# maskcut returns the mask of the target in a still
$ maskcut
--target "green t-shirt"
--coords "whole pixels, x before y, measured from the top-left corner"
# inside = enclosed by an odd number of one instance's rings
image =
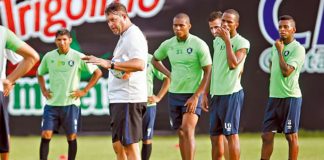
[[[49,52],[44,56],[38,69],[38,74],[42,76],[48,73],[49,77],[49,89],[52,95],[52,98],[47,100],[47,105],[58,106],[65,106],[69,105],[74,104],[79,107],[80,103],[80,99],[76,100],[70,97],[72,91],[75,91],[79,89],[80,80],[81,76],[81,71],[87,71],[92,74],[98,67],[94,65],[85,63],[81,58],[85,56],[85,55],[77,51],[70,48],[69,52],[66,54],[59,54],[57,49]]]
[[[202,40],[196,36],[190,34],[186,41],[178,41],[176,36],[173,37],[163,42],[155,52],[154,57],[158,60],[162,60],[168,57],[171,64],[171,82],[169,92],[174,93],[195,93],[198,88],[203,77],[203,71],[202,67],[212,64],[209,49],[206,43]]]
[[[26,42],[24,42],[17,37],[13,32],[6,28],[0,25],[0,51],[3,52],[4,52],[4,49],[8,49],[13,51],[16,52],[18,48],[19,48]]]
[[[227,59],[226,48],[225,42],[219,37],[216,37],[213,42],[214,51],[212,71],[211,78],[210,94],[213,95],[228,95],[237,92],[242,89],[241,82],[241,77],[243,70],[245,61],[247,56],[245,56],[241,63],[237,66],[237,68],[231,70],[228,65]],[[238,34],[233,37],[232,37],[230,41],[231,41],[232,48],[235,54],[239,49],[247,48],[247,55],[248,53],[250,48],[250,44],[248,40],[241,36],[241,35]]]
[[[158,78],[159,80],[163,80],[166,76],[162,73],[157,70],[152,64],[151,61],[153,56],[150,54],[148,54],[148,58],[147,71],[147,90],[148,96],[152,96],[154,94],[153,91],[154,81],[154,77]],[[148,102],[147,106],[149,107],[150,106],[155,106],[156,104],[157,103],[149,104]]]
[[[294,41],[284,46],[283,54],[285,62],[288,64],[294,67],[295,69],[288,77],[284,77],[281,71],[279,63],[279,58],[277,50],[275,46],[276,45],[273,45],[271,55],[271,59],[272,63],[271,67],[270,84],[270,97],[277,98],[297,97],[301,97],[302,96],[298,81],[299,79],[300,72],[304,63],[305,59],[305,49],[300,43],[295,40]]]

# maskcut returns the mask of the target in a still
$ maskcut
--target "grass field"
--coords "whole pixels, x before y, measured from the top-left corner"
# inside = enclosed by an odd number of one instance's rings
[[[111,136],[80,136],[78,140],[78,149],[77,160],[111,160],[116,159],[111,144]],[[299,160],[324,160],[324,133],[316,132],[300,132],[300,149]],[[11,149],[11,160],[38,160],[38,154],[40,138],[36,136],[18,137],[14,136],[10,139],[12,140]],[[176,136],[155,136],[151,160],[181,160],[179,149],[177,145],[178,140]],[[241,160],[258,160],[260,157],[261,143],[260,134],[251,134],[246,133],[240,134],[241,150]],[[208,135],[196,135],[196,160],[210,160],[210,153],[211,147]],[[52,140],[50,146],[50,151],[49,160],[59,160],[61,155],[67,155],[67,145],[65,137],[57,135]],[[287,160],[288,150],[287,142],[282,134],[277,134],[275,140],[275,148],[272,156],[272,160]]]

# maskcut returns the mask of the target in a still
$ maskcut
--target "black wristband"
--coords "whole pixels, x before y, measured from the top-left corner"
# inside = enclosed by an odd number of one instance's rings
[[[111,62],[111,69],[114,69],[114,62]]]

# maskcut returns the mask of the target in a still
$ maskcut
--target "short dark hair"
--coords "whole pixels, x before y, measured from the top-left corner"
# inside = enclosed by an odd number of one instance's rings
[[[190,23],[190,17],[185,13],[179,13],[173,18],[176,19],[185,19],[188,23],[189,25]]]
[[[239,21],[240,16],[238,12],[239,11],[237,11],[233,9],[227,9],[227,10],[223,12],[226,13],[227,13],[235,15],[235,16],[237,20],[238,23]]]
[[[284,20],[288,20],[292,22],[294,28],[295,27],[296,27],[295,21],[293,17],[289,15],[283,15],[279,17],[279,21]]]
[[[114,2],[111,3],[106,7],[105,12],[106,16],[107,15],[111,13],[114,14],[118,14],[118,12],[122,12],[123,13],[127,15],[125,16],[129,16],[127,14],[127,10],[125,6],[119,2],[114,1]]]
[[[209,16],[208,21],[211,22],[217,19],[221,19],[222,17],[222,12],[220,11],[215,11],[211,12]]]
[[[71,38],[71,34],[69,30],[65,28],[63,28],[59,29],[56,33],[56,38],[59,36],[66,35],[70,38]]]

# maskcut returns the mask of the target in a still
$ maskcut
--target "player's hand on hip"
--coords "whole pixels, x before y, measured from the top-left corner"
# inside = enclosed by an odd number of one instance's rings
[[[46,90],[42,91],[43,96],[47,99],[51,99],[52,97],[52,92],[49,90]]]
[[[10,93],[10,92],[14,86],[16,84],[7,79],[3,79],[5,80],[2,80],[3,86],[3,92],[4,96],[8,96]]]
[[[186,101],[185,105],[187,108],[186,112],[192,113],[196,113],[195,112],[198,102],[198,96],[196,96],[195,94],[193,95]]]
[[[86,95],[88,93],[84,90],[78,90],[71,92],[70,97],[76,100],[77,99]]]

